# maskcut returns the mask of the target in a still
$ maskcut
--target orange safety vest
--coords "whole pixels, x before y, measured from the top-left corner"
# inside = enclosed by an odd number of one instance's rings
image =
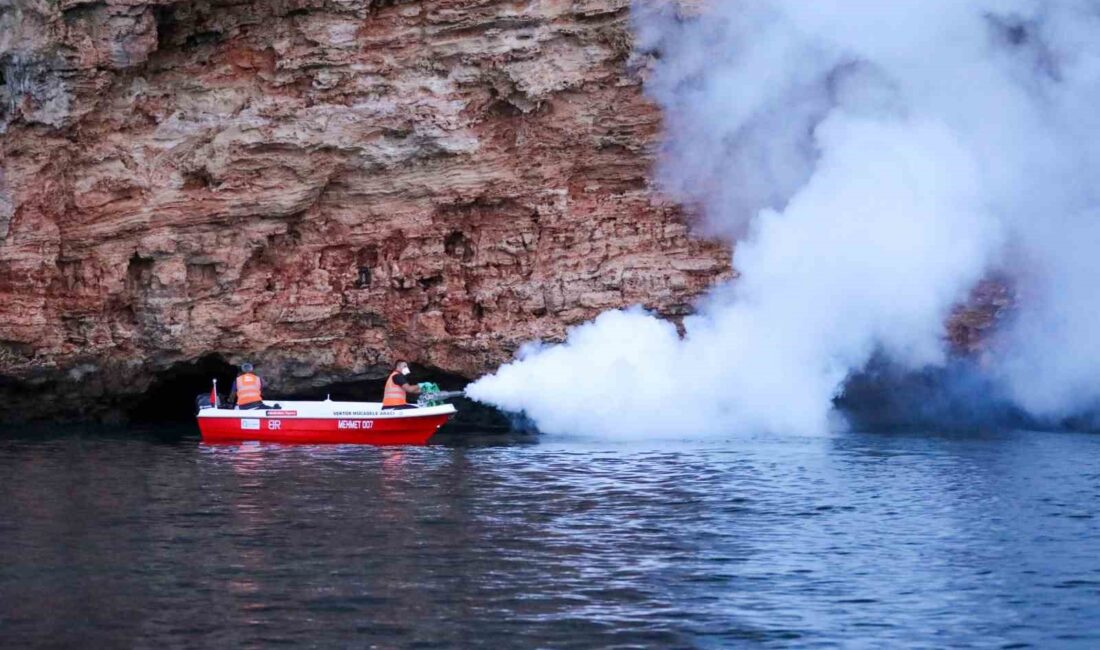
[[[401,373],[394,371],[389,376],[385,385],[382,406],[397,406],[406,404],[406,393],[403,387],[394,382],[394,377]]]
[[[259,377],[251,373],[247,373],[239,376],[236,380],[237,406],[250,404],[256,402],[262,401],[261,392],[261,381]]]

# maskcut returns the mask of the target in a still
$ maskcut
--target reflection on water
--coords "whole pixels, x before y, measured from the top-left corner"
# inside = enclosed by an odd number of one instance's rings
[[[708,443],[662,442],[615,444],[580,440],[445,436],[427,448],[204,446],[193,440],[63,432],[42,436],[4,434],[0,443],[0,645],[151,646],[294,642],[315,645],[450,645],[587,647],[607,645],[725,647],[742,644],[1011,645],[1098,647],[1100,637],[1093,622],[1100,616],[1100,435],[1013,433],[962,436],[849,434],[830,439],[755,437]]]

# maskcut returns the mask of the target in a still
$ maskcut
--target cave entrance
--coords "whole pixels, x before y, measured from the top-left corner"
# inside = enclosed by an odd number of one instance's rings
[[[135,400],[126,411],[131,422],[148,424],[170,422],[193,422],[196,414],[196,396],[210,393],[213,378],[218,380],[218,391],[224,399],[229,392],[237,374],[236,366],[230,364],[217,355],[208,355],[193,361],[177,363],[157,373],[152,383],[143,395]]]

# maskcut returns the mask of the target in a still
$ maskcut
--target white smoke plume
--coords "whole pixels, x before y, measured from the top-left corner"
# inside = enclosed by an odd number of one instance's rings
[[[1026,410],[1052,417],[1095,405],[1100,388],[1100,204],[1100,3],[1088,0],[715,0],[687,16],[671,2],[639,2],[633,7],[639,51],[656,56],[647,89],[666,114],[666,141],[657,177],[671,195],[703,206],[707,232],[737,240],[734,262],[743,277],[713,291],[679,337],[673,326],[638,309],[611,312],[573,330],[562,345],[528,347],[517,360],[467,389],[477,399],[529,416],[545,432],[640,434],[757,431],[813,433],[830,429],[833,403],[849,377],[877,354],[913,371],[945,363],[944,323],[952,309],[990,271],[1012,275],[1021,295],[1015,326],[1002,334],[987,369]]]

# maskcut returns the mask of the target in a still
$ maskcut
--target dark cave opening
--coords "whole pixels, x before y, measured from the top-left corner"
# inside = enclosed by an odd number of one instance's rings
[[[1064,429],[1073,427],[1066,421],[1043,421],[1030,416],[1016,406],[997,384],[970,359],[955,359],[943,367],[934,367],[916,371],[897,366],[882,357],[876,357],[864,370],[849,377],[842,393],[833,402],[853,429],[867,431],[916,431],[923,430],[962,431],[1008,429]]]
[[[135,423],[192,422],[196,413],[196,397],[201,394],[210,394],[213,379],[217,379],[218,391],[223,399],[227,396],[237,373],[237,368],[217,355],[208,355],[193,361],[178,363],[157,373],[156,377],[144,394],[137,398],[125,409],[129,420]]]

